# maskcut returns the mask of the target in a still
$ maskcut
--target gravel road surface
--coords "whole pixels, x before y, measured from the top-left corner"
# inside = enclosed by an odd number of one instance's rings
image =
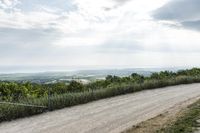
[[[154,117],[166,111],[170,108],[191,99],[200,97],[200,84],[191,84],[189,85],[182,85],[162,88],[158,89],[143,91],[131,94],[114,97],[93,102],[86,104],[81,105],[63,109],[27,118],[19,119],[14,121],[1,123],[0,126],[0,133],[118,133],[127,129],[136,124],[146,120]]]

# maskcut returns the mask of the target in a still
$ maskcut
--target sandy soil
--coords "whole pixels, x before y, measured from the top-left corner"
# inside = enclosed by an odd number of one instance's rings
[[[193,98],[197,98],[200,97],[200,84],[191,84],[189,85],[178,85],[180,86],[167,87],[160,89],[151,90],[125,95],[97,101],[82,105],[72,107],[31,117],[17,120],[10,122],[0,123],[0,132],[3,133],[118,133],[123,131],[143,121],[145,121],[156,116],[165,112],[173,107],[178,104]]]

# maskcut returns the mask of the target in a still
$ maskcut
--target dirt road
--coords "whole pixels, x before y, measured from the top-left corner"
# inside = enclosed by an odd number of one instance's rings
[[[0,132],[3,133],[118,133],[125,130],[133,125],[146,120],[150,118],[154,117],[174,106],[187,100],[199,97],[200,99],[200,84],[193,84],[189,85],[182,85],[152,90],[144,91],[136,93],[105,99],[82,105],[51,112],[28,118],[20,119],[11,122],[7,122],[0,124]]]

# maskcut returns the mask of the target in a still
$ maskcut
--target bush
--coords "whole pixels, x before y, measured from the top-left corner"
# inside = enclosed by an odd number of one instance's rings
[[[172,73],[166,72],[161,74],[163,76],[159,77],[160,74],[159,74],[155,76],[155,74],[152,78],[146,77],[141,77],[136,74],[132,74],[131,78],[121,78],[123,79],[127,79],[123,82],[124,81],[117,82],[115,82],[119,80],[119,77],[114,77],[108,76],[104,83],[104,81],[96,82],[98,84],[92,84],[84,86],[84,85],[75,81],[71,82],[71,84],[67,87],[68,93],[61,94],[59,93],[53,93],[53,94],[50,98],[50,109],[53,110],[60,109],[66,107],[82,104],[92,101],[119,95],[126,94],[143,90],[155,89],[156,88],[174,85],[194,83],[200,82],[200,75],[194,75],[190,76],[191,73],[194,74],[194,70],[186,73],[190,73],[188,75],[184,75],[180,74],[178,76],[174,76],[174,73]],[[47,108],[26,107],[22,106],[2,104],[0,104],[0,122],[33,115],[41,113],[47,111]],[[18,101],[21,103],[26,103],[34,105],[48,106],[48,99],[46,94],[39,98],[33,98],[27,101],[22,99]],[[90,87],[91,87],[94,86],[98,88],[99,89],[84,89]],[[136,76],[139,82],[136,82],[132,79]],[[195,73],[197,73],[197,71],[195,68]],[[64,91],[66,90],[62,89],[58,89]],[[65,88],[65,85],[61,85],[64,86]],[[141,81],[142,78],[142,83]],[[109,84],[108,82],[109,79]]]

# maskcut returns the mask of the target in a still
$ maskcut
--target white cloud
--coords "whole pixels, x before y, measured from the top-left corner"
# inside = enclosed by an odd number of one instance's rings
[[[0,7],[4,9],[11,9],[15,7],[16,5],[20,3],[19,0],[0,0]]]
[[[149,1],[145,0],[127,0],[124,2],[120,0],[103,0],[99,1],[91,0],[71,0],[69,4],[67,4],[68,0],[59,0],[58,3],[67,2],[64,4],[70,5],[69,9],[59,6],[59,4],[53,7],[55,1],[48,1],[53,5],[38,1],[32,1],[28,11],[23,8],[25,0],[14,0],[14,4],[9,0],[0,0],[0,29],[14,29],[15,33],[7,32],[0,43],[1,48],[4,47],[4,51],[9,48],[6,47],[6,42],[15,46],[16,50],[11,57],[4,53],[0,53],[1,57],[0,59],[7,64],[13,64],[18,62],[18,64],[31,65],[35,64],[36,62],[40,65],[106,65],[104,66],[113,65],[148,66],[185,65],[200,63],[197,61],[195,62],[191,60],[192,58],[196,59],[199,54],[193,54],[200,52],[200,46],[198,45],[200,42],[200,32],[183,29],[178,23],[171,21],[166,21],[154,20],[151,15],[157,9],[169,2],[171,0],[153,0]],[[184,62],[181,58],[181,56],[188,59],[188,62]],[[35,50],[35,52],[31,52],[31,48]],[[32,62],[25,62],[30,59]],[[29,48],[23,47],[28,45]],[[5,62],[5,56],[7,59]]]
[[[174,1],[171,1],[155,11],[153,14],[153,17],[156,19],[161,20],[174,21],[178,23],[183,27],[188,28],[194,30],[200,30],[200,14],[199,16],[200,10],[200,1],[198,0],[178,0]]]

